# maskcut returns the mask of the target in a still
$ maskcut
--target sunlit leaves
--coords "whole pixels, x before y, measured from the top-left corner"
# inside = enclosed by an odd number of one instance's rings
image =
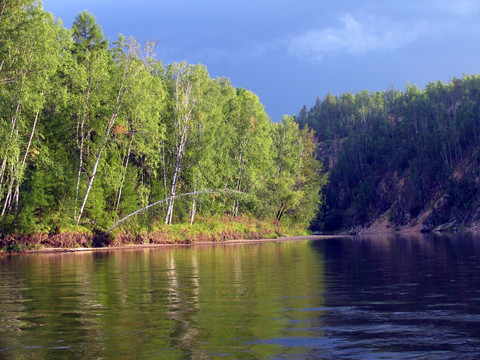
[[[121,35],[110,47],[93,15],[85,11],[78,14],[70,32],[40,7],[40,2],[16,0],[0,5],[0,224],[11,231],[30,232],[47,232],[76,228],[96,230],[108,228],[114,221],[148,204],[158,202],[161,206],[145,215],[142,224],[155,222],[194,221],[196,213],[206,216],[229,215],[233,217],[244,214],[261,218],[272,218],[283,208],[280,218],[307,223],[316,210],[305,201],[317,204],[320,183],[316,180],[320,169],[312,158],[311,133],[302,133],[291,118],[279,124],[272,124],[257,96],[250,91],[234,87],[227,78],[212,79],[204,65],[176,63],[165,66],[153,56],[154,43],[143,44]],[[201,189],[220,189],[219,195],[185,197],[181,194],[203,194]],[[173,195],[166,204],[159,201]],[[179,194],[178,203],[172,201]]]

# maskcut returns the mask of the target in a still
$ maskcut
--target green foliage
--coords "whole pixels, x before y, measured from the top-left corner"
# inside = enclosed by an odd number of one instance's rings
[[[369,93],[365,91],[355,95],[348,93],[335,97],[330,94],[323,100],[317,99],[316,105],[309,110],[303,108],[298,119],[301,126],[307,125],[314,129],[319,142],[317,151],[324,163],[330,163],[330,182],[325,191],[326,199],[322,218],[317,219],[317,227],[332,230],[366,224],[378,215],[388,211],[394,223],[401,226],[428,208],[428,204],[436,203],[437,223],[453,218],[460,223],[467,221],[472,208],[479,200],[478,154],[480,118],[480,76],[472,75],[446,83],[429,83],[424,90],[407,84],[406,91],[402,92],[391,89],[383,92]],[[447,198],[439,202],[438,194],[446,194]]]
[[[78,57],[82,57],[93,50],[98,49],[106,49],[109,43],[104,38],[103,31],[96,21],[95,17],[91,14],[84,10],[77,15],[72,27],[72,34],[74,45],[73,52]]]
[[[292,117],[284,116],[281,123],[273,125],[274,151],[274,165],[273,176],[270,180],[270,195],[265,198],[270,199],[270,207],[276,211],[273,215],[278,222],[285,216],[291,221],[308,226],[316,214],[321,204],[321,198],[319,190],[324,187],[327,181],[327,174],[322,174],[322,164],[312,156],[315,148],[314,139],[314,133],[306,126],[302,131]]]
[[[121,226],[114,231],[114,236],[116,244],[129,243],[140,243],[144,244],[167,243],[192,243],[206,241],[219,241],[241,239],[276,238],[283,236],[306,235],[307,233],[303,225],[293,224],[281,224],[276,221],[255,219],[249,216],[243,215],[233,218],[229,216],[220,216],[216,215],[207,217],[199,216],[196,222],[191,225],[187,222],[176,222],[170,225],[166,225],[160,222],[154,220],[150,223],[152,228],[147,228],[139,226],[141,216]]]
[[[246,195],[222,193],[173,199],[130,220],[128,224],[137,234],[152,230],[162,219],[191,226],[197,217],[229,218],[230,223],[246,215],[270,222],[307,226],[321,202],[320,191],[326,181],[319,162],[313,158],[313,131],[300,129],[291,117],[278,124],[272,124],[257,96],[248,90],[234,88],[226,78],[211,79],[205,66],[176,63],[165,66],[153,57],[154,44],[141,45],[134,39],[121,36],[110,47],[93,15],[85,11],[78,14],[70,30],[66,29],[35,1],[17,0],[7,2],[0,13],[0,224],[4,232],[18,233],[101,232],[126,215],[161,199],[205,189],[238,190]]]

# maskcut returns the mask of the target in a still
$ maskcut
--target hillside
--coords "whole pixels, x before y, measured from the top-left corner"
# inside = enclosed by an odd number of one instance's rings
[[[412,230],[426,231],[467,227],[472,228],[479,226],[480,185],[479,172],[480,149],[479,145],[480,117],[480,75],[471,75],[445,83],[429,83],[423,91],[408,84],[405,91],[390,90],[372,93],[367,91],[355,94],[348,93],[338,96],[328,95],[322,100],[318,98],[315,105],[309,111],[305,106],[296,118],[301,127],[307,126],[314,129],[317,135],[317,155],[330,173],[330,181],[324,192],[325,200],[321,213],[313,224],[312,228],[326,231],[347,230],[357,231]]]

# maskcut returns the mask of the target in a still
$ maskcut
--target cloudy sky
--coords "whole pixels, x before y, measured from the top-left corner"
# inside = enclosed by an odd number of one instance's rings
[[[403,91],[407,82],[423,87],[430,81],[449,81],[455,76],[460,78],[465,74],[480,73],[480,0],[290,0],[115,0],[43,0],[44,8],[63,20],[65,26],[70,28],[78,11],[87,10],[95,16],[110,41],[114,41],[120,33],[133,36],[140,41],[159,41],[156,51],[157,58],[167,64],[177,61],[205,64],[212,77],[223,76],[229,77],[234,86],[247,88],[257,94],[273,121],[279,121],[283,114],[297,114],[303,105],[313,106],[317,96],[324,97],[329,92],[335,95],[348,92],[385,90],[392,87]]]

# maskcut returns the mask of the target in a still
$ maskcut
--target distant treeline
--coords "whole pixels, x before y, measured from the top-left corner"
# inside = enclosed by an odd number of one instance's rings
[[[323,99],[317,98],[316,104],[309,111],[305,106],[300,112],[297,120],[301,127],[307,125],[315,130],[318,141],[317,154],[330,171],[330,181],[325,190],[326,199],[322,214],[315,223],[315,227],[331,230],[369,225],[382,214],[396,228],[415,225],[418,221],[422,221],[422,229],[428,230],[437,225],[448,224],[471,226],[479,222],[480,185],[479,148],[480,124],[480,75],[471,75],[448,82],[429,83],[423,91],[408,84],[405,91],[389,90],[375,93],[364,91],[356,94],[348,93],[338,96],[328,95]]]
[[[206,216],[247,214],[258,218],[292,222],[308,225],[321,201],[319,191],[326,182],[326,175],[320,175],[321,165],[313,156],[313,132],[307,129],[301,130],[291,117],[285,116],[281,123],[272,123],[256,95],[249,91],[232,86],[227,78],[211,79],[205,66],[176,63],[165,66],[154,57],[154,44],[141,45],[134,39],[121,36],[110,45],[92,14],[84,11],[77,16],[71,30],[66,28],[44,9],[39,1],[13,0],[0,4],[0,225],[4,232],[27,233],[96,230],[106,230],[118,219],[160,199],[173,198],[132,219],[136,226],[149,226],[153,223],[193,222],[198,214]],[[199,192],[206,189],[218,189],[224,192],[206,192],[174,199],[177,195]]]

